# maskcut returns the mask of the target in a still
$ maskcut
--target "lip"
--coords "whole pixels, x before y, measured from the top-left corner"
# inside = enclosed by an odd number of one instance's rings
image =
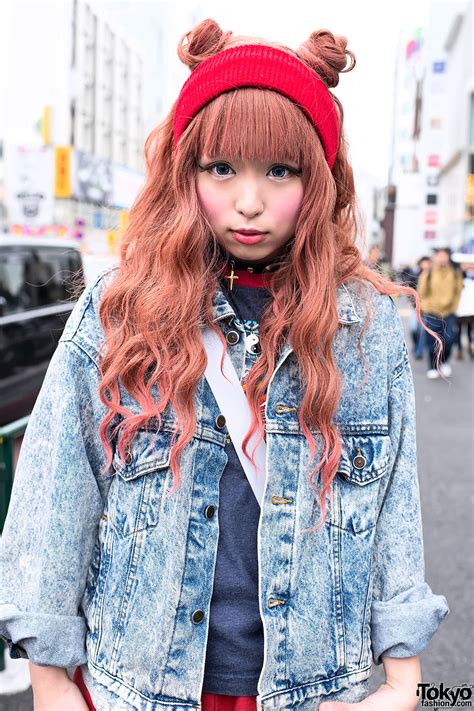
[[[253,228],[237,228],[235,231],[239,232],[240,234],[249,235],[260,234],[264,234],[264,232]]]
[[[246,230],[245,232],[231,231],[237,241],[244,244],[255,244],[261,242],[265,238],[266,232],[258,232],[254,230]]]

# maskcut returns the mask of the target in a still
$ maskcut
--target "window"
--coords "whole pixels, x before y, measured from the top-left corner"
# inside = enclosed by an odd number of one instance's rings
[[[54,304],[71,301],[72,295],[72,276],[81,269],[82,263],[80,254],[76,249],[43,247],[38,245],[30,248],[20,247],[8,247],[0,251],[0,293],[2,297],[3,315],[17,313]]]

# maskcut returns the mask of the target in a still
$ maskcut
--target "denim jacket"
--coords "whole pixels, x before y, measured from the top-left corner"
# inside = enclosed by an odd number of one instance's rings
[[[170,442],[176,419],[171,407],[166,408],[159,433],[139,430],[121,462],[115,441],[113,463],[105,477],[97,477],[106,460],[97,429],[107,410],[99,397],[98,349],[103,337],[98,311],[101,290],[117,267],[103,271],[83,293],[69,316],[28,423],[18,460],[9,510],[1,544],[0,634],[8,641],[10,657],[27,657],[37,664],[82,668],[97,710],[185,711],[200,708],[210,607],[219,534],[218,516],[207,517],[208,506],[219,507],[219,481],[226,464],[226,429],[216,425],[219,410],[205,377],[200,380],[195,397],[197,425],[194,436],[182,453],[180,488],[164,500],[163,495],[171,485]],[[333,488],[333,501],[325,525],[316,533],[299,533],[317,524],[321,509],[306,479],[309,447],[297,419],[302,390],[297,361],[288,340],[279,356],[267,391],[266,414],[267,476],[258,529],[259,606],[264,632],[264,660],[258,684],[257,709],[316,709],[322,700],[359,701],[367,695],[371,663],[380,664],[382,654],[392,657],[416,656],[425,648],[449,610],[445,596],[434,594],[424,578],[424,557],[416,458],[415,405],[412,373],[400,319],[394,300],[371,290],[373,315],[360,343],[370,371],[367,380],[357,345],[369,301],[355,281],[349,281],[336,290],[340,324],[333,342],[333,354],[342,378],[342,391],[335,417],[344,446]],[[219,289],[214,296],[214,318],[225,334],[232,329],[233,310]],[[245,362],[242,339],[227,349],[239,375]],[[139,406],[119,381],[123,406],[138,414]],[[319,446],[323,441],[320,433],[313,431]]]

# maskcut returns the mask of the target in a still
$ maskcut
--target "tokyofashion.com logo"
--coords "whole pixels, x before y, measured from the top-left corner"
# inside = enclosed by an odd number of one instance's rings
[[[465,684],[451,687],[445,686],[442,682],[438,685],[430,683],[418,683],[416,693],[420,700],[421,706],[437,709],[446,708],[467,708],[472,707],[473,691],[474,685],[469,685]]]

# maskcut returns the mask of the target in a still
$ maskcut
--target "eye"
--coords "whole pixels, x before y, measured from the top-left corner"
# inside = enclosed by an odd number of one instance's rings
[[[207,166],[203,166],[199,165],[199,169],[204,172],[207,172],[217,177],[226,177],[231,175],[234,171],[228,163],[222,161],[220,162],[216,162]],[[269,169],[270,177],[281,179],[287,178],[291,175],[301,175],[301,169],[296,169],[282,164],[278,164]],[[274,171],[280,171],[276,175]],[[287,170],[287,174],[283,173]]]
[[[227,163],[223,162],[217,162],[206,167],[199,166],[202,171],[208,172],[219,177],[225,177],[231,174],[228,172],[220,172],[220,170],[217,170],[217,172],[213,172],[213,168],[219,169],[221,168],[228,169],[232,171],[232,169]]]
[[[270,170],[270,172],[277,171],[289,171],[287,172],[293,175],[297,175],[301,174],[301,171],[281,164],[280,164],[273,166]],[[289,176],[287,175],[282,175],[281,173],[278,175],[273,174],[273,177],[280,178],[284,178]]]

